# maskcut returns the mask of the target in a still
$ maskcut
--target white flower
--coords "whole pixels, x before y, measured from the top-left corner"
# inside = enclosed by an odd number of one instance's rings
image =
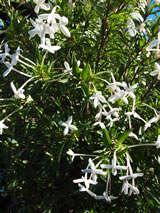
[[[160,80],[160,65],[157,63],[155,63],[156,70],[153,71],[149,74],[152,76],[156,76],[157,74],[157,79]]]
[[[97,182],[97,174],[102,175],[106,175],[106,172],[104,172],[100,169],[97,169],[96,165],[95,165],[91,159],[90,157],[89,161],[89,165],[90,169],[88,168],[87,168],[81,171],[84,173],[91,173],[92,177],[91,175],[93,181],[96,182]]]
[[[142,177],[143,175],[143,173],[132,173],[132,174],[124,176],[119,177],[120,180],[130,180],[131,178],[135,178],[134,179],[138,177]]]
[[[105,117],[106,115],[106,117],[108,120],[111,116],[112,115],[117,118],[119,117],[119,116],[118,112],[122,109],[118,108],[114,108],[109,105],[111,104],[108,104],[108,105],[110,109],[110,110],[108,113],[103,107],[103,112],[102,113]]]
[[[41,35],[43,28],[43,20],[39,18],[34,21],[30,18],[30,21],[34,28],[35,29],[33,29],[28,32],[30,36],[30,38],[34,37],[35,35],[39,35],[37,36],[41,37]]]
[[[106,164],[108,165],[103,164],[99,165],[102,167],[100,168],[107,169],[112,169],[112,173],[115,177],[117,174],[117,170],[127,170],[128,167],[126,166],[122,166],[116,165],[117,163],[117,159],[116,154],[117,150],[115,150],[114,153],[112,161],[112,165]]]
[[[87,188],[82,185],[83,184],[78,183],[78,185],[80,189],[79,190],[83,192],[85,191],[86,192],[91,196],[95,198],[96,196],[96,194],[91,191]]]
[[[3,73],[3,77],[5,77],[11,72],[13,68],[13,64],[8,62],[5,62],[5,66],[6,65],[8,69]]]
[[[31,18],[30,20],[32,24],[34,27],[34,29],[30,30],[28,33],[30,34],[30,38],[35,37],[33,36],[38,35],[41,39],[41,44],[44,44],[45,42],[45,35],[48,34],[49,34],[49,36],[53,39],[54,39],[54,35],[56,31],[55,32],[55,28],[52,27],[49,23],[43,22],[43,21],[40,17],[39,15],[38,19],[36,19],[35,23]]]
[[[5,43],[5,52],[0,54],[0,59],[1,57],[0,63],[3,63],[5,61],[6,57],[10,55],[9,52],[10,52],[10,48],[9,48],[7,43]]]
[[[142,177],[143,175],[143,173],[133,173],[133,172],[130,162],[130,158],[127,152],[127,165],[128,169],[127,167],[127,172],[126,176],[122,176],[118,178],[121,180],[124,180],[125,181],[122,187],[122,192],[124,192],[124,194],[128,194],[128,189],[129,191],[129,195],[133,194],[132,193],[136,195],[137,194],[139,194],[139,190],[138,189],[135,185],[135,179],[138,177]],[[129,183],[128,180],[132,179],[130,180],[132,180],[132,184]]]
[[[128,185],[130,189],[130,196],[133,192],[134,195],[136,195],[140,193],[138,188],[133,184],[131,185],[129,182]]]
[[[138,7],[139,8],[144,12],[145,12],[145,8],[147,5],[147,4],[146,0],[140,0],[140,4],[139,2]]]
[[[59,6],[55,6],[52,10],[51,13],[47,14],[43,14],[39,15],[39,18],[43,19],[41,20],[45,19],[46,20],[48,24],[52,25],[56,30],[56,32],[57,32],[59,28],[57,26],[56,19],[60,20],[58,19],[60,19],[60,15],[54,12],[56,12],[56,8]]]
[[[69,31],[67,27],[65,25],[69,24],[68,23],[68,18],[64,16],[60,18],[60,20],[59,25],[58,23],[59,28],[64,35],[68,37],[70,37],[71,36]]]
[[[127,31],[130,36],[134,37],[138,32],[134,22],[131,18],[128,18],[127,22],[127,26],[128,30]]]
[[[55,52],[56,51],[60,49],[62,47],[58,46],[52,46],[50,41],[51,40],[47,38],[45,39],[46,43],[45,41],[46,44],[40,44],[39,47],[44,49],[54,54]]]
[[[42,9],[46,10],[50,10],[50,6],[46,3],[45,2],[44,4],[45,0],[33,0],[35,4],[37,4],[34,9],[35,13],[39,13],[39,10]]]
[[[103,129],[105,129],[105,126],[103,122],[99,121],[97,122],[96,122],[92,125],[94,126],[101,125],[99,126]]]
[[[119,118],[114,118],[113,120],[110,116],[109,120],[111,121],[106,125],[109,126],[111,128],[113,126],[114,122],[119,120]]]
[[[149,45],[148,45],[146,49],[147,53],[147,57],[149,57],[150,53],[150,51],[154,51],[159,52],[160,50],[159,46],[160,42],[160,32],[158,32],[158,39],[156,40],[152,40]],[[156,48],[152,48],[155,47],[156,46]]]
[[[4,124],[4,120],[1,120],[0,123],[0,135],[2,135],[3,129],[5,129],[9,127]]]
[[[25,90],[22,88],[20,88],[17,90],[13,82],[12,81],[10,85],[14,94],[14,97],[17,98],[21,99],[25,99],[25,95],[23,94]]]
[[[106,202],[111,203],[111,201],[116,199],[119,198],[111,195],[109,195],[109,189],[108,191],[110,180],[111,182],[110,177],[110,173],[108,173],[108,176],[106,185],[106,189],[104,193],[103,194],[103,195],[98,196],[96,195],[95,199],[98,200],[106,200]]]
[[[84,174],[86,175],[81,177],[83,178],[73,180],[74,183],[84,183],[86,188],[89,189],[90,185],[91,184],[95,185],[98,183],[96,182],[95,182],[91,179],[87,179],[87,173]]]
[[[72,163],[76,155],[70,148],[66,153],[67,153],[67,154],[72,156]]]
[[[142,33],[146,34],[145,26],[146,24],[145,23],[141,23],[138,27],[137,25],[137,29],[138,29],[140,33]]]
[[[117,92],[113,93],[115,94],[113,95],[110,97],[109,97],[108,101],[112,103],[113,103],[118,100],[120,99],[126,104],[128,104],[128,99],[126,97],[128,93],[128,92],[125,91],[120,89],[121,88],[117,88]]]
[[[97,91],[96,94],[95,94],[89,98],[92,100],[94,100],[94,106],[96,109],[99,104],[100,106],[102,101],[102,103],[106,103],[107,102],[104,96],[103,96],[101,91]]]
[[[69,64],[69,63],[65,61],[64,64],[65,69],[64,72],[66,72],[70,74],[72,74],[72,69]]]
[[[122,186],[122,188],[121,192],[125,192],[124,193],[126,196],[128,194],[129,184],[127,180],[126,180]]]
[[[129,135],[129,137],[132,137],[136,139],[136,140],[140,140],[139,139],[135,133],[131,132]]]
[[[151,127],[152,122],[153,123],[156,123],[160,118],[159,114],[157,117],[154,117],[147,122],[145,122],[144,132],[145,131],[147,130],[147,128]]]
[[[18,46],[15,53],[10,56],[12,60],[11,63],[12,65],[16,65],[18,61],[20,53],[20,49],[21,50],[19,46]]]
[[[13,82],[10,83],[11,88],[14,94],[14,97],[18,99],[25,99],[25,95],[23,94],[25,90],[23,89],[28,83],[29,82],[33,79],[33,77],[29,79],[17,90]]]
[[[71,125],[72,121],[72,116],[70,116],[66,122],[64,122],[60,121],[59,124],[60,125],[64,127],[65,127],[64,132],[63,131],[64,136],[68,134],[69,130],[77,130],[77,128],[73,125]]]
[[[72,76],[72,67],[70,67],[69,63],[65,61],[64,64],[65,69],[64,72],[70,74],[68,75]],[[78,68],[80,65],[80,60],[78,60],[77,62]],[[83,70],[81,68],[78,69]]]
[[[114,92],[117,88],[119,86],[123,86],[123,83],[117,82],[114,77],[113,73],[111,71],[112,82],[114,83],[110,83],[106,88],[107,89],[112,88],[110,89]]]
[[[156,148],[160,148],[160,135],[159,135],[156,142]]]
[[[132,18],[138,21],[143,22],[144,20],[142,16],[141,16],[139,12],[133,12],[130,14],[132,17]]]

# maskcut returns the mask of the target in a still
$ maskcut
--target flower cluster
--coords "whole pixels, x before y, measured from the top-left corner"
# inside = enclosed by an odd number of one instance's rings
[[[38,17],[35,21],[31,19],[30,20],[32,25],[35,28],[29,31],[30,38],[32,38],[36,35],[38,35],[39,36],[41,40],[41,45],[40,43],[39,48],[42,48],[54,54],[54,53],[62,47],[58,46],[52,46],[51,43],[51,39],[54,39],[55,37],[55,33],[59,31],[60,30],[65,36],[70,37],[70,33],[67,27],[66,26],[68,23],[68,18],[64,16],[61,17],[60,15],[56,13],[57,6],[55,6],[50,13],[45,13],[38,15]],[[47,7],[45,3],[44,5],[44,0],[43,2],[41,1],[39,5],[37,1],[37,5],[35,8],[36,13],[38,13],[40,7],[44,9],[44,8],[48,10],[51,8],[49,7]],[[47,37],[48,35],[49,37],[49,38]]]
[[[100,160],[95,166],[94,161],[99,157],[95,157],[93,161],[90,157],[88,161],[89,162],[87,168],[82,170],[82,172],[85,175],[78,179],[73,180],[74,183],[77,183],[81,192],[86,192],[90,195],[97,200],[105,200],[110,203],[112,199],[113,201],[119,197],[111,195],[111,191],[109,193],[109,188],[111,189],[111,175],[110,168],[112,171],[112,175],[116,176],[117,174],[117,170],[124,171],[122,170],[126,171],[126,175],[122,176],[119,177],[120,180],[124,181],[123,185],[122,186],[122,191],[125,195],[129,195],[129,197],[132,193],[135,195],[139,194],[139,191],[135,184],[135,179],[138,177],[142,177],[144,173],[133,173],[133,171],[130,162],[131,161],[128,153],[126,153],[126,158],[127,164],[126,166],[118,165],[117,164],[117,150],[115,150],[113,155],[112,164],[102,164],[102,160]],[[90,190],[90,186],[99,184],[98,183],[98,175],[107,176],[106,189],[103,193],[102,195],[98,195],[93,192]],[[81,154],[74,154],[71,150],[66,153],[73,156],[81,156]],[[131,180],[131,183],[129,183],[129,180]]]
[[[122,122],[123,125],[120,131],[125,131],[124,141],[129,136],[135,141],[139,140],[139,133],[135,133],[132,119],[139,122],[140,126],[139,130],[145,131],[160,120],[160,113],[155,109],[146,104],[142,104],[149,107],[154,111],[155,115],[151,117],[147,120],[141,112],[137,110],[137,89],[140,85],[133,80],[131,84],[126,80],[121,82],[116,80],[114,71],[109,71],[108,81],[104,80],[107,84],[102,94],[100,86],[94,85],[94,81],[96,81],[96,75],[92,74],[93,80],[93,90],[89,87],[90,92],[85,101],[89,106],[89,101],[93,103],[93,114],[95,113],[93,125],[88,128],[95,129],[100,127],[100,134],[103,135],[104,131],[113,127],[116,127],[117,122]],[[86,168],[82,170],[82,177],[72,181],[77,183],[81,192],[86,192],[91,196],[97,200],[104,200],[109,203],[113,200],[117,199],[119,195],[113,196],[111,190],[111,180],[112,176],[119,176],[118,182],[122,181],[122,192],[126,195],[138,195],[140,192],[135,182],[138,177],[142,177],[144,173],[134,172],[131,165],[132,160],[129,154],[129,149],[140,146],[155,146],[157,149],[160,148],[160,135],[159,135],[156,142],[151,144],[138,144],[129,146],[126,142],[125,146],[119,140],[108,139],[112,146],[110,150],[104,154],[100,155],[90,155],[74,153],[70,148],[66,154],[72,156],[72,162],[76,156],[89,156],[88,164]],[[60,31],[67,37],[71,36],[70,32],[66,26],[68,23],[68,18],[57,13],[59,6],[55,6],[52,8],[50,3],[45,3],[45,0],[34,0],[35,6],[34,10],[38,17],[34,20],[30,19],[31,24],[34,28],[28,31],[31,39],[38,34],[40,41],[39,47],[47,51],[43,59],[44,59],[48,52],[53,54],[61,48],[60,44],[55,45],[55,34]],[[3,73],[3,77],[5,77],[12,71],[13,71],[28,78],[17,90],[17,85],[12,81],[10,82],[10,86],[15,98],[20,100],[25,104],[26,94],[24,88],[31,81],[37,78],[39,80],[33,71],[37,69],[38,66],[31,60],[22,56],[20,47],[18,46],[15,53],[11,54],[11,50],[8,45],[8,43],[4,43],[4,51],[0,51],[0,63],[3,63],[8,69]],[[127,32],[132,38],[140,33],[146,33],[145,26],[145,20],[141,14],[145,12],[145,8],[151,6],[151,0],[140,0],[137,8],[130,13],[127,23]],[[76,86],[83,85],[81,87],[92,84],[86,80],[91,78],[87,76],[82,80],[83,73],[86,76],[85,69],[80,69],[80,61],[77,61],[76,67],[78,70],[78,74],[74,76],[74,63],[70,66],[67,61],[63,61],[62,65],[63,75],[58,73],[58,76],[67,76],[70,81],[74,80],[79,81]],[[64,121],[58,118],[57,124],[63,128],[63,135],[66,139],[70,132],[74,132],[75,135],[82,130],[74,125],[72,114],[67,115],[68,119]],[[146,49],[148,58],[152,51],[159,52],[160,36],[160,32],[158,32],[158,39],[150,41]],[[105,189],[102,194],[98,194],[92,189],[98,185],[100,175],[105,182]],[[0,135],[2,135],[4,129],[9,128],[3,123],[17,110],[15,110],[0,121]],[[157,76],[157,80],[160,80],[160,66],[158,62],[154,62],[155,64],[156,70],[150,72],[150,76]],[[16,68],[18,61],[21,66],[32,69],[31,75],[24,73]],[[42,9],[48,12],[38,14]],[[73,3],[72,1],[68,1],[68,5]],[[120,155],[120,151],[124,151],[124,153]],[[104,148],[105,152],[106,150],[109,146]],[[160,1],[154,1],[158,4]],[[87,3],[83,0],[83,4]],[[79,124],[76,120],[75,124]],[[129,130],[127,132],[128,127],[125,126],[129,126]],[[106,153],[109,154],[106,158]],[[126,166],[124,163],[126,160]]]

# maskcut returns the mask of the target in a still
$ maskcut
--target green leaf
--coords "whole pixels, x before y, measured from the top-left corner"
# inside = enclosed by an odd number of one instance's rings
[[[118,139],[118,140],[121,145],[129,135],[130,134],[132,130],[126,130]]]
[[[107,148],[111,147],[112,143],[112,141],[108,132],[107,129],[104,129],[103,131],[103,135],[104,143],[106,147]]]
[[[85,83],[82,84],[82,88],[84,92],[84,93],[86,96],[87,97],[88,97],[89,99],[90,95],[89,85]]]
[[[85,67],[84,66],[83,70],[81,74],[82,80],[86,81],[88,79],[92,76],[92,73],[91,68],[88,62]]]
[[[81,72],[78,66],[76,57],[74,53],[73,54],[73,68],[72,66],[73,70],[73,74],[77,77],[81,76],[80,75],[80,71]]]

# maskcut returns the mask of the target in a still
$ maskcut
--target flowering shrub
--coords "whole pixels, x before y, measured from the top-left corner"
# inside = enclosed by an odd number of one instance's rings
[[[9,212],[49,212],[138,212],[159,212],[159,180],[160,176],[159,167],[160,130],[158,124],[160,119],[159,104],[160,99],[159,86],[160,75],[159,54],[160,34],[158,14],[160,1],[142,0],[124,0],[120,1],[104,0],[99,1],[93,0],[57,0],[52,1],[38,0],[26,1],[4,1],[0,2],[1,11],[5,14],[5,18],[1,20],[3,28],[0,32],[1,93],[0,115],[1,169],[0,195],[5,200],[9,199],[9,204],[4,211]],[[155,18],[150,20],[150,16],[155,14]],[[9,26],[5,23],[9,19]]]

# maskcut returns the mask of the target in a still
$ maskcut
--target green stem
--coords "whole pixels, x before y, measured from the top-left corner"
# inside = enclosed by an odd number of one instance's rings
[[[9,117],[11,116],[16,112],[23,108],[23,106],[21,106],[21,107],[17,109],[5,117],[3,120],[4,121]]]
[[[27,77],[33,77],[29,75],[18,70],[14,68],[12,68],[12,70],[18,73]]]
[[[129,148],[133,148],[147,146],[156,146],[156,144],[136,144],[138,145],[133,145],[127,147]]]

